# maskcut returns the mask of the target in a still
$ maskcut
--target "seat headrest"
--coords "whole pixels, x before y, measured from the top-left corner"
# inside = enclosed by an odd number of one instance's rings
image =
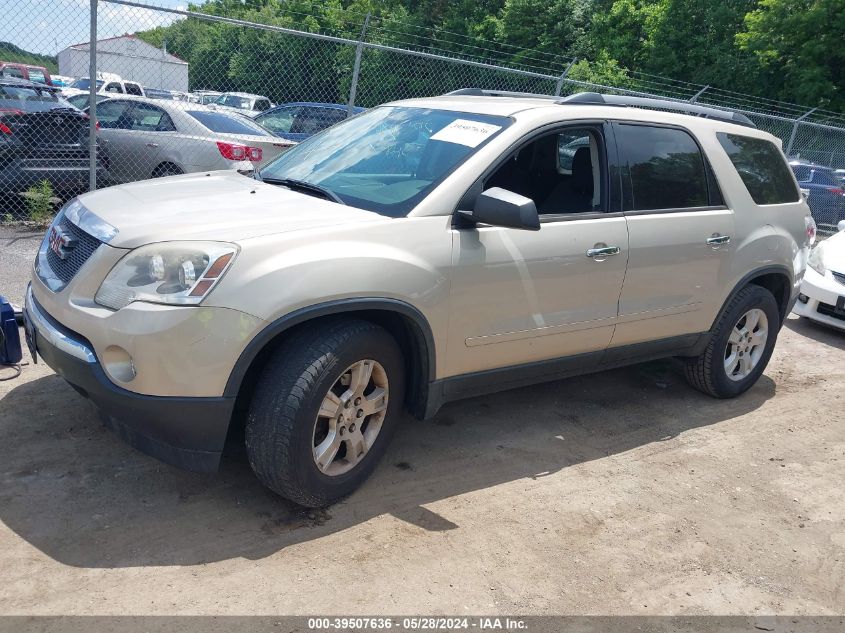
[[[591,155],[589,147],[582,147],[577,149],[573,157],[572,168],[573,187],[586,192],[591,192],[593,187],[593,175]]]

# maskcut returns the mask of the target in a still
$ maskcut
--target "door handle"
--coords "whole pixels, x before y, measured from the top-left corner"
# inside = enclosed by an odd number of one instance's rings
[[[146,146],[152,148],[156,148],[160,146],[156,143],[148,142],[147,144],[146,142]]]
[[[715,234],[711,237],[707,238],[706,243],[711,246],[716,247],[730,243],[730,236],[726,235],[721,235]]]
[[[592,258],[602,258],[607,256],[618,255],[621,251],[620,247],[616,246],[606,246],[602,247],[591,248],[586,251],[586,256]]]

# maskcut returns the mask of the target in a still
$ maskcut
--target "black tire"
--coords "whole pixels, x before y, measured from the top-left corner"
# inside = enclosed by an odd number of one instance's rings
[[[736,293],[725,306],[716,322],[710,341],[703,353],[696,357],[686,359],[685,370],[687,381],[697,390],[718,398],[731,398],[739,395],[755,384],[765,369],[773,351],[781,324],[779,309],[773,295],[765,288],[755,285],[749,285]],[[732,380],[725,369],[724,365],[728,339],[734,327],[746,313],[755,308],[760,309],[765,313],[768,324],[769,333],[759,360],[748,376],[740,380]]]
[[[390,334],[378,325],[362,320],[339,319],[304,327],[278,347],[262,370],[248,413],[245,437],[247,455],[253,470],[263,484],[281,496],[306,507],[321,507],[341,499],[359,487],[373,471],[386,449],[402,411],[405,377],[403,357],[399,346]],[[348,472],[330,477],[318,469],[313,456],[315,422],[323,398],[347,368],[364,359],[374,360],[383,366],[389,382],[388,405],[381,429],[366,455]]]

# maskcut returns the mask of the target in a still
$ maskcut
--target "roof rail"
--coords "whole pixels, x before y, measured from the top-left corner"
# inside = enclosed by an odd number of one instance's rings
[[[504,97],[527,98],[536,98],[556,101],[560,100],[560,97],[544,94],[520,92],[480,89],[482,88],[463,88],[446,93],[440,96],[491,96]]]
[[[695,116],[729,122],[748,127],[756,128],[755,124],[745,115],[737,112],[686,102],[666,99],[604,94],[592,92],[582,92],[563,98],[550,95],[507,91],[489,90],[478,88],[464,88],[447,93],[442,96],[492,96],[526,98],[536,98],[554,101],[559,104],[576,105],[599,105],[629,107],[675,111]]]
[[[745,115],[737,112],[685,102],[666,99],[651,98],[632,96],[602,94],[591,92],[582,92],[557,100],[562,104],[603,105],[645,108],[675,111],[695,116],[729,122],[749,127],[756,128],[755,124]]]

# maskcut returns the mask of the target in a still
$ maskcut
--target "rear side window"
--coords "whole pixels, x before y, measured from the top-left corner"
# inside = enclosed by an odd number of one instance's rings
[[[624,210],[654,210],[702,207],[708,205],[708,181],[704,161],[698,146],[690,134],[680,129],[639,125],[620,124],[616,129],[617,139],[622,164],[627,170],[630,180],[630,189],[626,188],[624,195]]]
[[[34,82],[46,84],[46,78],[43,71],[39,69],[33,68],[28,68],[29,79]]]
[[[23,79],[24,77],[22,70],[16,67],[10,66],[5,66],[2,70],[2,76],[6,77]]]
[[[754,202],[759,205],[796,202],[801,198],[789,168],[781,152],[774,144],[767,140],[726,133],[717,133],[718,139],[739,174]]]

